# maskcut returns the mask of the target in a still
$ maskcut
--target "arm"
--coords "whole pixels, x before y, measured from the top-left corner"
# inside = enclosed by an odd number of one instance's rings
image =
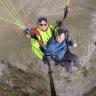
[[[69,40],[68,41],[68,45],[70,46],[77,47],[77,43],[75,41]]]
[[[53,42],[51,45],[50,43],[47,49],[47,51],[46,49],[44,53],[47,60],[52,60],[56,58],[56,56],[53,50],[54,50],[54,47]]]
[[[51,56],[50,52],[51,53],[50,47],[49,45],[46,51],[45,49],[44,55],[45,53],[45,57],[47,60],[51,60],[52,59]]]
[[[32,49],[32,51],[35,53],[35,55],[37,55],[40,59],[42,59],[44,55],[43,52],[41,51],[40,46],[37,40],[36,35],[31,33],[31,30],[30,29],[26,29],[24,30],[25,35],[27,38],[31,38],[31,49]],[[34,30],[33,31],[34,31]],[[35,39],[34,38],[35,38]],[[36,39],[36,40],[35,39]]]
[[[37,40],[36,40],[32,38],[31,39],[31,47],[32,51],[36,54],[35,55],[41,59],[42,59],[44,55],[45,54],[41,51],[40,46]]]

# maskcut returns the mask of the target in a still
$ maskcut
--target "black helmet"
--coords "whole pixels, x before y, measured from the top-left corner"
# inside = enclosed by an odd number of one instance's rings
[[[66,31],[64,29],[60,28],[58,29],[57,30],[58,35],[65,34],[66,34]]]
[[[47,18],[43,17],[39,17],[41,18],[38,18],[38,23],[41,23],[43,21],[47,22]]]

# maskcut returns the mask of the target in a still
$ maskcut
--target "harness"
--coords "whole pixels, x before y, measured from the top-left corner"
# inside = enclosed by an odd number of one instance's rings
[[[44,50],[48,49],[47,48],[44,44],[40,33],[37,29],[36,31],[36,28],[33,29],[32,27],[30,31],[30,29],[27,29],[24,31],[26,36],[26,34],[30,34],[31,35],[31,39],[32,38],[38,41],[38,42],[40,46],[41,51],[44,52]],[[67,51],[69,51],[68,45],[69,33],[67,29],[66,28],[62,28],[66,31],[65,35],[67,48]],[[49,25],[49,27],[52,33],[52,37],[56,38],[55,37],[54,32],[50,27]],[[56,24],[55,28],[57,27],[61,27],[57,25]],[[39,35],[40,39],[38,37]],[[49,43],[48,41],[47,44]],[[47,33],[46,32],[46,34],[47,34]],[[50,41],[50,40],[49,39],[49,41]],[[53,54],[52,55],[53,57]]]
[[[38,41],[39,45],[40,45],[40,48],[43,53],[45,49],[50,55],[52,58],[56,58],[55,55],[47,49],[47,47],[44,44],[42,38],[39,31],[35,29],[33,29],[33,28],[31,29],[31,38],[32,38]],[[53,34],[53,31],[51,30],[52,31],[52,37],[54,34]],[[38,36],[40,37],[40,40],[39,40]],[[51,28],[50,28],[51,29]],[[50,41],[50,40],[49,41]]]
[[[40,32],[35,29],[32,28],[31,31],[31,38],[35,39],[36,40],[37,40],[41,47],[44,47],[44,44],[42,38],[40,34]],[[40,39],[36,36],[39,36],[41,40],[38,40]]]
[[[67,51],[70,51],[68,45],[69,33],[69,31],[65,28],[63,29],[66,31],[65,35],[67,48]]]

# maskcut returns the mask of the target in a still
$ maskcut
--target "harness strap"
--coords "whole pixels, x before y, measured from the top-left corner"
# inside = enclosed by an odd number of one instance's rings
[[[32,37],[37,40],[41,47],[44,47],[44,44],[40,33],[37,29],[36,31],[36,27],[34,30],[33,28],[31,29]],[[54,32],[53,31],[50,27],[50,24],[49,27],[52,32],[52,36],[54,36]],[[41,40],[38,40],[40,39],[36,36],[39,36]],[[34,37],[34,35],[35,35],[35,36]]]
[[[31,29],[32,35],[32,36],[36,38],[33,39],[36,39],[42,48],[43,47],[44,47],[43,41],[40,34],[40,32],[35,29]],[[40,39],[42,40],[39,40],[37,36],[40,36]]]

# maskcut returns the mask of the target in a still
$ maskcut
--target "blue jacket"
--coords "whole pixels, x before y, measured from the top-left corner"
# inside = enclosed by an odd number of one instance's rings
[[[57,62],[64,57],[65,53],[67,50],[67,48],[66,39],[63,40],[62,43],[58,43],[54,38],[51,38],[49,43],[47,47],[48,48],[48,51],[46,51],[45,50],[45,55],[48,60],[51,60],[52,58],[51,57],[49,52],[47,52],[49,51],[56,56],[57,57],[52,59],[55,61]],[[72,41],[70,40],[68,40],[68,44],[69,46],[73,46]]]

